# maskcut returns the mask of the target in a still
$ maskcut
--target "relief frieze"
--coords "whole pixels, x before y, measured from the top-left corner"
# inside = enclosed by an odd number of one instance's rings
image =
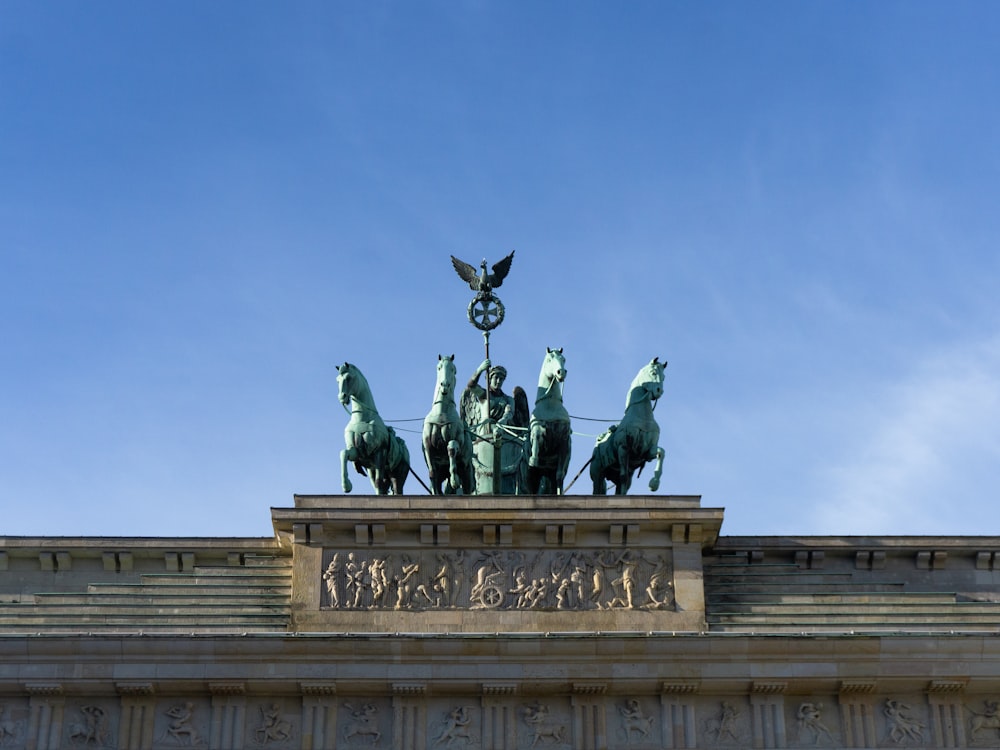
[[[443,552],[411,551],[382,554],[356,551],[327,551],[322,578],[325,591],[324,608],[354,610],[388,609],[401,610],[450,609],[569,610],[616,609],[674,610],[672,565],[666,555],[634,550],[523,551],[486,549]]]

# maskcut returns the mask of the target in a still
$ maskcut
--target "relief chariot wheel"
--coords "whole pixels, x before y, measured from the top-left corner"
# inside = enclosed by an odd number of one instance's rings
[[[496,609],[502,604],[504,597],[503,591],[499,586],[490,584],[483,587],[479,595],[480,602],[484,608],[491,609]]]

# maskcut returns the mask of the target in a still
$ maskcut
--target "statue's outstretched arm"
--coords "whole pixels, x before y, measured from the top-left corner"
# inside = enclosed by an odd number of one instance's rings
[[[471,390],[479,387],[478,383],[481,376],[491,365],[490,359],[485,359],[479,366],[472,377],[467,384],[466,388]]]

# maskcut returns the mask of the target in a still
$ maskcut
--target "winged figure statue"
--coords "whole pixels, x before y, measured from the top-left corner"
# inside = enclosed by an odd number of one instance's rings
[[[472,290],[485,295],[489,294],[492,289],[500,286],[510,270],[514,254],[513,250],[508,256],[492,266],[492,273],[487,273],[487,263],[485,259],[481,262],[479,271],[473,266],[460,260],[454,256],[451,256],[452,263],[459,276],[468,283]]]

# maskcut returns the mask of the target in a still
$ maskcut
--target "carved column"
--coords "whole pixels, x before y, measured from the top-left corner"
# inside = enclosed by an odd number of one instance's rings
[[[662,744],[664,748],[673,749],[695,748],[697,744],[697,727],[694,706],[694,695],[698,689],[698,683],[664,683],[662,687],[661,700],[661,708]]]
[[[786,736],[784,716],[784,697],[786,683],[754,682],[750,698],[752,713],[753,740],[755,748],[786,748]]]
[[[153,685],[149,683],[118,683],[115,688],[120,696],[120,717],[118,733],[118,750],[150,750],[153,744],[155,716],[154,711]]]
[[[426,685],[422,683],[396,683],[392,684],[394,717],[392,734],[394,750],[422,750],[426,745],[426,710],[425,701]]]
[[[954,681],[936,680],[931,682],[928,688],[928,700],[930,707],[932,728],[935,747],[966,747],[963,694],[966,685],[964,681]]]
[[[839,697],[843,729],[843,744],[848,747],[875,747],[877,742],[874,718],[874,694],[876,686],[874,682],[864,681],[850,681],[841,683]]]
[[[574,747],[578,750],[606,750],[607,744],[606,710],[604,696],[606,689],[606,684],[577,683],[572,686],[573,726]]]
[[[64,705],[63,689],[61,684],[53,683],[32,683],[24,686],[30,697],[30,707],[28,731],[25,746],[26,750],[56,750],[60,747],[63,721]]]
[[[302,750],[335,750],[336,744],[337,715],[336,690],[336,683],[311,682],[299,684],[302,694],[302,716],[301,720]]]
[[[210,729],[210,750],[241,750],[244,746],[244,729],[246,721],[245,711],[246,703],[244,683],[209,683],[209,689],[212,695],[212,713]]]
[[[517,750],[516,719],[514,708],[509,701],[510,697],[516,695],[518,686],[514,683],[483,683],[482,688],[482,750]]]

